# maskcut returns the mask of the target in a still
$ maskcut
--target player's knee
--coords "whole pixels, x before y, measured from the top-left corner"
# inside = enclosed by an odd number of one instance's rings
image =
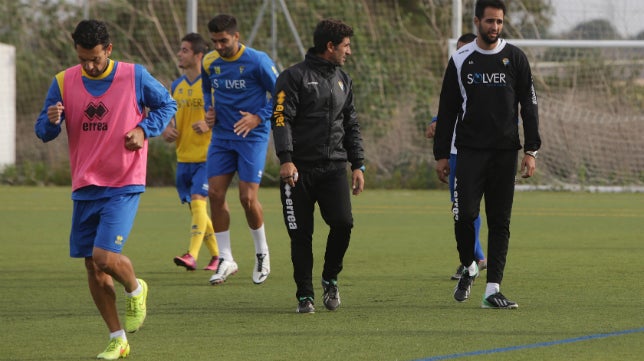
[[[256,196],[255,195],[247,194],[240,194],[240,202],[242,206],[245,210],[249,210],[254,209],[255,206],[258,201]]]
[[[334,220],[329,223],[330,228],[336,232],[346,233],[350,234],[353,227],[353,220],[350,218],[346,218],[344,219],[340,219]]]
[[[211,187],[208,192],[208,195],[210,203],[216,205],[222,205],[225,201],[226,192],[220,190],[214,189]]]

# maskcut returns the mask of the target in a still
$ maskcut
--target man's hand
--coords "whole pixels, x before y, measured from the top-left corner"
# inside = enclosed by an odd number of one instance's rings
[[[527,178],[532,177],[534,173],[536,168],[536,161],[535,157],[525,154],[521,162],[520,171],[521,169],[521,177],[523,178]]]
[[[260,117],[254,114],[244,111],[240,111],[242,118],[234,124],[234,133],[239,136],[240,135],[245,138],[251,130],[257,127],[262,121]]]
[[[208,126],[208,127],[212,129],[214,127],[216,118],[216,114],[214,109],[213,106],[210,106],[205,116],[205,120]]]
[[[192,129],[198,134],[203,134],[208,132],[209,130],[210,132],[210,128],[208,125],[205,120],[201,120],[192,124]]]
[[[298,180],[298,173],[296,168],[293,162],[285,162],[280,167],[280,179],[284,182],[288,184],[293,188]]]
[[[61,123],[62,112],[64,111],[64,107],[61,102],[57,102],[56,104],[48,107],[47,111],[47,115],[50,123],[54,125],[57,125]]]
[[[427,126],[425,136],[429,139],[433,138],[435,136],[436,122],[432,122]]]
[[[439,179],[442,183],[448,183],[448,179],[450,172],[449,162],[448,159],[438,159],[435,167],[437,175]]]
[[[176,122],[174,118],[173,118],[169,124],[164,130],[161,135],[164,140],[169,143],[174,142],[178,138],[179,134],[178,130],[176,128]]]
[[[126,149],[133,151],[139,150],[143,147],[145,139],[145,135],[143,129],[138,126],[130,131],[125,135],[125,145]]]
[[[352,191],[353,195],[358,195],[363,192],[364,188],[364,173],[361,169],[356,169],[352,171]]]

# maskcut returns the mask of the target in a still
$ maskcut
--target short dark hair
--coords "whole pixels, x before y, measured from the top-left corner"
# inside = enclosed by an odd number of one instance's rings
[[[199,53],[204,54],[208,52],[208,43],[200,34],[196,33],[188,33],[180,40],[183,42],[189,42],[192,47],[192,51],[197,54]]]
[[[504,15],[505,15],[506,11],[506,7],[505,3],[501,0],[477,0],[475,7],[475,15],[479,20],[482,17],[484,12],[485,8],[490,7],[502,10]]]
[[[317,54],[323,54],[329,41],[335,46],[339,45],[344,39],[344,38],[353,36],[353,28],[339,20],[331,19],[326,19],[319,22],[316,27],[313,34],[314,46],[314,52]]]
[[[208,28],[211,33],[215,33],[224,32],[224,31],[232,35],[238,31],[237,19],[233,16],[228,14],[219,14],[210,20],[208,24]]]
[[[76,27],[74,31],[71,35],[75,46],[80,46],[86,49],[92,49],[99,45],[103,45],[104,48],[108,46],[111,42],[107,27],[104,22],[90,19],[91,20],[82,20]]]
[[[465,33],[458,38],[457,42],[465,43],[469,43],[473,41],[477,38],[477,35],[476,35],[472,33]]]

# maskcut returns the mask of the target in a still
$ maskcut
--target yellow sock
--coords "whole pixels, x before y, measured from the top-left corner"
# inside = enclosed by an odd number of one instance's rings
[[[219,252],[218,245],[211,219],[208,217],[204,238],[204,242],[210,253],[214,257],[219,257]]]
[[[189,252],[197,261],[200,248],[204,239],[204,235],[206,231],[208,223],[211,222],[207,212],[207,202],[204,200],[192,200],[190,207],[192,216]]]

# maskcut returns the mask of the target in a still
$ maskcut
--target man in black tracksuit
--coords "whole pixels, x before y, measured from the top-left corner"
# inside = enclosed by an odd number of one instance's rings
[[[434,156],[437,161],[436,170],[440,180],[446,182],[450,171],[448,163],[451,139],[456,122],[455,143],[458,152],[456,168],[453,211],[455,222],[455,233],[460,260],[465,269],[454,292],[454,298],[461,303],[469,298],[471,285],[478,272],[474,254],[475,231],[474,220],[478,217],[481,199],[484,195],[488,230],[488,261],[486,289],[482,301],[482,308],[518,308],[517,304],[499,292],[505,266],[510,234],[509,230],[517,165],[517,150],[521,148],[518,129],[518,105],[520,104],[525,139],[524,156],[521,162],[522,177],[526,178],[533,175],[536,165],[536,155],[541,143],[538,128],[538,116],[537,99],[527,58],[523,52],[500,38],[506,7],[501,0],[477,0],[474,21],[479,33],[475,41],[460,48],[451,58],[445,73],[441,91],[434,147]]]
[[[329,19],[319,22],[314,33],[314,47],[308,50],[305,60],[283,71],[277,79],[274,98],[274,111],[271,119],[276,153],[280,160],[281,196],[285,224],[291,240],[291,257],[294,268],[293,276],[297,287],[298,313],[314,313],[314,292],[312,280],[313,257],[312,246],[314,207],[317,201],[323,218],[330,228],[328,236],[322,276],[323,300],[326,309],[335,310],[340,306],[340,300],[337,284],[338,275],[343,267],[343,259],[349,244],[353,222],[346,166],[348,161],[351,165],[352,192],[355,196],[362,192],[364,185],[364,158],[361,134],[353,101],[352,80],[341,68],[351,53],[350,38],[354,33],[351,27],[339,21]]]

